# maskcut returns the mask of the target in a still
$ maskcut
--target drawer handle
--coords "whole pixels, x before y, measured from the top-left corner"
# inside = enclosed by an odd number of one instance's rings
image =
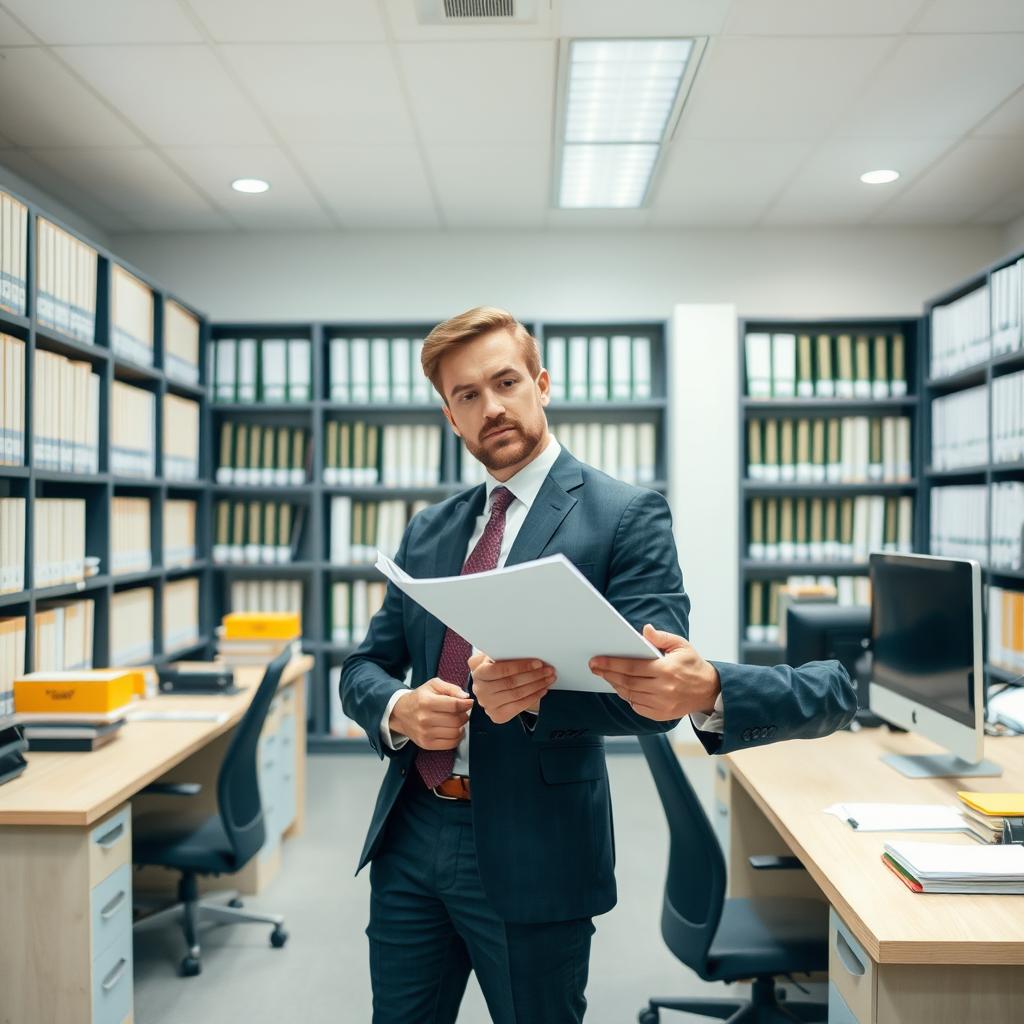
[[[105,849],[109,849],[120,839],[124,832],[125,828],[124,823],[120,822],[116,826],[96,840],[97,844]]]
[[[854,976],[859,977],[865,975],[865,967],[843,934],[837,930],[836,935],[836,947],[839,957],[847,971]]]
[[[716,771],[719,777],[724,780],[727,778],[727,772],[725,766],[720,764],[716,764]]]
[[[102,989],[106,992],[110,992],[121,980],[125,973],[127,962],[126,958],[121,958],[117,964],[102,982]]]
[[[121,890],[117,894],[101,911],[101,918],[106,921],[115,914],[125,902],[126,894],[125,890]]]
[[[724,817],[728,816],[729,810],[727,806],[720,802],[716,802],[716,807],[719,815]]]

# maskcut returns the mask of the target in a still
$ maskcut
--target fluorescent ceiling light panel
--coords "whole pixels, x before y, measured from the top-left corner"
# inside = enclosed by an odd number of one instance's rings
[[[250,194],[257,194],[265,192],[270,188],[269,183],[264,180],[255,178],[240,178],[232,181],[232,188],[239,192]]]
[[[647,40],[575,40],[570,44],[563,130],[559,205],[568,208],[600,207],[622,208],[642,205],[694,46],[692,39]]]
[[[880,169],[863,173],[860,177],[861,182],[869,184],[886,184],[897,180],[900,176],[899,172],[895,170],[885,169]]]

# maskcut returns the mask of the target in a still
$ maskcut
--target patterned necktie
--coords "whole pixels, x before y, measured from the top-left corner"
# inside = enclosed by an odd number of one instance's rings
[[[505,525],[506,511],[515,497],[506,487],[493,489],[490,516],[480,539],[463,565],[460,575],[476,573],[497,568]],[[461,687],[465,686],[468,670],[467,662],[472,653],[472,645],[449,627],[445,634],[437,671],[437,677]],[[432,789],[452,775],[456,753],[455,748],[448,750],[420,750],[416,757],[416,768],[426,786]]]

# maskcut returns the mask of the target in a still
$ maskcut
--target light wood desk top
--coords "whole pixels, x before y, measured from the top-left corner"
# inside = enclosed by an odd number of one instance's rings
[[[1024,791],[1024,738],[987,738],[985,754],[1004,769],[998,778],[908,780],[878,759],[885,753],[936,753],[936,746],[912,734],[894,734],[885,728],[835,734],[823,740],[790,742],[728,754],[734,776],[754,800],[876,962],[912,964],[1024,964],[1024,896],[914,894],[884,867],[880,860],[885,842],[903,840],[972,844],[973,840],[961,834],[859,833],[822,809],[836,802],[942,803],[961,806],[955,791]]]
[[[132,704],[133,709],[151,707],[156,710],[197,710],[229,713],[224,722],[127,722],[113,742],[96,751],[69,753],[27,753],[28,769],[18,778],[0,787],[0,825],[38,825],[87,826],[98,820],[213,739],[236,726],[248,706],[263,675],[263,667],[236,668],[236,684],[242,692],[226,696],[161,696]],[[313,657],[304,654],[288,663],[279,685],[291,685],[307,673],[313,664]]]

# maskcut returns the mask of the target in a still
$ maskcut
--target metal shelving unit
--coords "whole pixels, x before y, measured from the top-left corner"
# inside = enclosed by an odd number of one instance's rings
[[[204,346],[208,327],[205,317],[152,279],[31,201],[18,197],[28,210],[26,294],[28,315],[20,316],[0,311],[0,331],[25,342],[25,466],[0,466],[0,495],[26,498],[26,589],[16,594],[0,595],[1,614],[26,616],[26,671],[34,670],[34,623],[37,612],[55,601],[87,596],[95,601],[93,656],[95,666],[108,664],[110,599],[115,591],[146,584],[154,589],[154,661],[167,661],[183,653],[200,658],[210,654],[210,636],[187,648],[165,653],[163,643],[163,587],[167,580],[196,575],[200,585],[200,630],[209,633],[211,574],[206,554],[210,544],[208,483],[209,449],[201,454],[199,480],[185,484],[166,482],[162,476],[162,397],[170,391],[200,403],[201,442],[208,427],[204,367],[200,367],[200,386],[180,382],[164,373],[163,328],[164,301],[173,299],[200,319],[200,342]],[[32,450],[34,355],[37,350],[45,350],[90,363],[100,380],[99,473],[87,475],[36,468]],[[95,344],[84,343],[36,322],[36,217],[41,216],[98,251]],[[87,498],[87,555],[100,557],[100,573],[79,583],[43,588],[33,587],[34,501],[46,496]],[[116,378],[144,387],[156,395],[156,478],[141,479],[116,477],[109,474],[109,415],[111,384]],[[154,296],[154,366],[144,368],[115,355],[110,347],[111,265],[120,264],[150,287]],[[111,498],[121,494],[141,494],[151,498],[152,569],[140,574],[110,575]],[[198,560],[193,566],[165,569],[162,565],[163,501],[179,489],[197,500],[196,533]]]
[[[779,643],[746,640],[747,584],[753,580],[769,581],[790,576],[865,576],[869,570],[866,562],[757,561],[749,559],[747,529],[749,501],[753,498],[841,498],[861,495],[914,496],[918,503],[914,523],[915,542],[921,530],[919,489],[921,460],[919,402],[920,359],[922,347],[920,318],[908,317],[810,319],[740,319],[738,328],[740,409],[739,414],[740,514],[738,528],[738,647],[741,662],[778,665],[786,652]],[[912,447],[912,476],[908,481],[843,483],[768,482],[747,479],[747,421],[762,418],[820,419],[862,416],[905,416],[911,419]],[[868,335],[901,333],[904,337],[908,395],[875,399],[811,397],[753,398],[746,396],[745,339],[748,332],[840,335]]]

